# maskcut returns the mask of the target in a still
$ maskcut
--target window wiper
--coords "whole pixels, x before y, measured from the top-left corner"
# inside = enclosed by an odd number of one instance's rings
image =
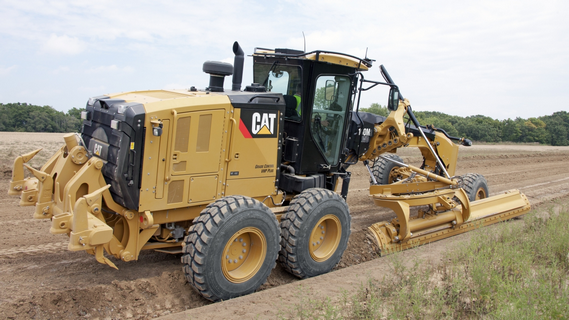
[[[275,68],[278,64],[278,61],[275,61],[271,66],[263,83],[262,86],[266,87],[269,78],[271,73]]]

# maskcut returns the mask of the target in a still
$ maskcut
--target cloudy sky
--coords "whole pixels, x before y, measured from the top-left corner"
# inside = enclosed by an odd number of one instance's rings
[[[206,87],[209,77],[201,71],[203,62],[208,60],[233,61],[232,43],[238,40],[248,56],[257,47],[271,48],[280,47],[303,49],[305,33],[307,51],[320,49],[343,52],[362,57],[366,54],[376,62],[365,78],[381,80],[378,65],[384,64],[405,96],[417,111],[437,111],[463,116],[482,114],[498,119],[537,117],[569,108],[569,1],[390,1],[326,0],[292,1],[215,0],[205,1],[176,0],[166,1],[123,0],[72,1],[0,0],[0,103],[22,102],[51,106],[64,112],[73,107],[83,108],[90,96],[134,90]],[[365,92],[362,107],[377,102],[383,105],[388,101],[384,90]],[[251,58],[246,58],[244,84],[252,81]],[[226,87],[231,87],[231,81],[226,79]]]

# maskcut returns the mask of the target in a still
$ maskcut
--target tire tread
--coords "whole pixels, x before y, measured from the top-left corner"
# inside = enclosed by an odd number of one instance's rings
[[[387,184],[389,177],[390,172],[393,167],[390,161],[380,157],[375,160],[371,169],[372,173],[376,180],[378,184]],[[400,162],[404,162],[398,155],[389,153],[382,156],[384,156]],[[370,179],[370,184],[374,184],[371,178]]]
[[[462,188],[465,190],[468,195],[470,201],[474,201],[475,193],[479,186],[486,186],[487,197],[488,195],[488,186],[487,181],[482,174],[474,173],[468,173],[462,176],[463,182]]]
[[[313,188],[304,191],[298,195],[291,201],[289,209],[287,213],[281,217],[281,249],[279,255],[279,262],[284,269],[290,273],[300,278],[307,278],[308,276],[301,268],[297,257],[294,253],[294,249],[298,243],[298,237],[300,233],[300,227],[304,221],[308,218],[308,213],[320,202],[327,199],[331,199],[340,200],[345,206],[346,212],[349,212],[347,205],[337,193],[325,189]],[[348,226],[342,227],[350,227],[348,222]],[[348,235],[349,237],[349,228]]]
[[[181,259],[184,265],[183,269],[187,280],[203,297],[214,302],[223,300],[223,297],[219,297],[215,295],[207,284],[205,278],[206,267],[205,262],[206,252],[209,244],[225,220],[231,216],[240,212],[242,208],[259,209],[264,211],[265,206],[260,202],[248,197],[240,196],[228,196],[209,204],[194,221],[185,240],[184,253]],[[271,270],[274,269],[278,255],[278,250],[276,250],[276,255],[269,261],[274,261]],[[276,230],[279,230],[277,220],[275,219]],[[280,235],[277,242],[280,243]]]

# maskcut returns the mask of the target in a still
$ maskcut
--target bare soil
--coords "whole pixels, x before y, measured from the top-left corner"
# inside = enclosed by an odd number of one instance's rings
[[[366,169],[360,164],[354,166],[348,201],[352,217],[352,232],[347,249],[341,261],[331,273],[310,279],[300,281],[277,266],[258,293],[212,305],[187,284],[181,268],[180,256],[154,252],[143,252],[138,261],[127,263],[113,259],[119,270],[115,270],[96,262],[94,257],[83,252],[67,251],[67,236],[49,234],[50,221],[32,219],[33,207],[18,207],[19,198],[6,195],[12,171],[9,167],[15,156],[43,145],[48,150],[46,158],[63,143],[62,136],[0,133],[0,253],[0,307],[2,318],[17,319],[72,319],[79,318],[102,319],[129,318],[142,319],[171,315],[170,318],[275,318],[278,312],[298,302],[298,290],[305,290],[317,297],[340,294],[341,289],[352,290],[370,274],[379,275],[389,271],[388,257],[379,258],[365,230],[372,223],[393,218],[391,210],[374,206],[368,195],[369,178]],[[461,149],[457,175],[473,172],[483,174],[488,181],[491,195],[511,189],[519,189],[528,196],[533,206],[552,201],[569,202],[569,147],[553,147],[534,145],[478,145]],[[438,261],[444,258],[445,249],[469,237],[465,234],[404,252],[405,257],[421,256],[431,261]],[[402,149],[399,153],[407,163],[420,164],[420,154],[415,150]],[[187,315],[175,314],[186,310]]]

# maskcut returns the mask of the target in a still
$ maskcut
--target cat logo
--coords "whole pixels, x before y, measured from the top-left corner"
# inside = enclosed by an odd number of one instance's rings
[[[91,139],[89,143],[89,145],[88,149],[94,155],[104,160],[106,160],[108,155],[108,150],[109,146],[108,144],[103,142],[97,141],[95,139]]]
[[[276,115],[275,113],[261,113],[255,112],[252,116],[252,134],[265,134],[272,135],[274,131]]]
[[[245,138],[273,138],[277,136],[278,125],[277,121],[278,117],[278,111],[260,111],[252,109],[242,109],[240,119],[239,128]]]
[[[94,151],[95,155],[100,156],[101,156],[102,146],[98,144],[95,144],[94,147]]]

